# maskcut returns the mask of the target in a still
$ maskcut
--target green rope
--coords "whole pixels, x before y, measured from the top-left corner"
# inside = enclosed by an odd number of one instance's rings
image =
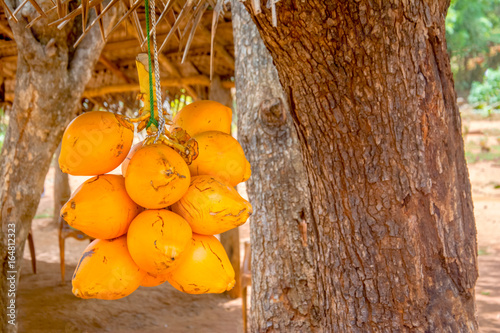
[[[149,74],[150,98],[150,117],[148,122],[145,128],[149,128],[153,123],[158,129],[158,123],[154,116],[154,101],[152,71],[151,51],[150,42],[150,21],[149,15],[150,17],[149,10],[149,0],[145,0],[145,4],[146,26],[147,34],[148,56],[148,62],[149,66],[148,70]]]

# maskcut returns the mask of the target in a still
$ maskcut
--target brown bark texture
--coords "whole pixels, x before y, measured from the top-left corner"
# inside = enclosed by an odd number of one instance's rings
[[[83,91],[92,74],[92,70],[104,45],[98,27],[93,28],[75,50],[72,46],[81,31],[81,22],[70,23],[62,30],[47,26],[47,19],[42,19],[30,29],[26,29],[27,18],[32,19],[38,15],[31,5],[27,3],[18,16],[19,23],[9,20],[18,49],[15,97],[10,114],[9,126],[1,153],[0,168],[0,217],[2,228],[0,239],[0,265],[3,269],[0,284],[1,332],[15,332],[17,328],[17,314],[18,307],[15,300],[20,271],[19,272],[25,242],[42,193],[44,179],[50,165],[51,159],[61,139],[65,127],[77,112]],[[11,9],[19,6],[22,1],[6,1]],[[49,8],[53,5],[48,2],[42,5]],[[14,309],[6,309],[15,303]],[[104,23],[109,27],[110,19]],[[91,13],[90,20],[95,16]]]
[[[449,1],[397,0],[388,1],[372,0],[343,1],[335,0],[283,0],[276,3],[277,27],[272,26],[272,9],[262,6],[262,14],[256,14],[250,0],[245,3],[275,64],[290,107],[290,113],[298,134],[305,171],[298,175],[309,183],[306,189],[299,187],[294,190],[301,199],[298,203],[309,207],[311,214],[281,225],[267,207],[275,205],[279,211],[295,203],[283,195],[278,173],[275,148],[285,146],[284,134],[275,134],[275,141],[269,141],[263,109],[255,106],[259,101],[253,94],[260,89],[247,82],[250,73],[236,69],[238,96],[243,96],[254,111],[243,123],[253,120],[255,129],[243,141],[250,157],[254,173],[249,183],[250,197],[257,213],[252,221],[252,265],[253,271],[252,332],[474,332],[478,330],[475,314],[474,287],[478,275],[476,234],[469,180],[461,134],[461,123],[445,41],[445,18]],[[254,61],[250,54],[242,54],[257,40],[244,38],[237,43],[238,61]],[[265,228],[260,235],[256,228]]]
[[[278,327],[283,331],[300,331],[308,326],[300,318],[306,315],[311,298],[309,286],[302,281],[314,280],[315,268],[312,248],[307,246],[307,236],[305,232],[306,220],[311,219],[310,198],[306,171],[303,163],[297,134],[290,112],[286,95],[279,81],[278,74],[269,53],[265,47],[251,18],[241,3],[233,0],[232,5],[233,32],[235,41],[235,61],[236,95],[238,122],[238,138],[252,167],[252,177],[246,182],[249,199],[254,209],[254,213],[250,219],[251,227],[251,253],[252,283],[250,332],[261,331]]]

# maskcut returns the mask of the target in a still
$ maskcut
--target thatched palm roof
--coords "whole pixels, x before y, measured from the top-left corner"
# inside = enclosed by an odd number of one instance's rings
[[[187,19],[174,34],[160,54],[160,60],[162,84],[163,89],[167,90],[170,97],[182,94],[191,95],[194,99],[201,98],[207,98],[207,93],[210,82],[210,62],[211,40],[212,10],[209,9],[204,13],[193,39],[184,63],[181,62],[186,41],[186,35],[182,35],[185,26],[190,24]],[[135,104],[135,95],[138,90],[138,83],[135,61],[136,55],[147,50],[141,48],[136,29],[130,24],[123,23],[107,38],[107,42],[99,62],[95,68],[93,77],[85,89],[84,97],[99,104],[106,102],[111,103],[118,101]],[[0,5],[0,85],[4,85],[0,92],[0,102],[12,102],[14,95],[17,49],[4,10]],[[234,86],[232,79],[234,72],[234,50],[230,10],[225,12],[218,21],[217,33],[215,39],[213,73],[221,78],[223,86],[227,88]],[[163,41],[182,8],[178,5],[174,5],[170,13],[158,24],[157,33],[159,44]],[[145,34],[145,22],[144,7],[138,7],[137,12]],[[157,9],[157,17],[161,14]]]

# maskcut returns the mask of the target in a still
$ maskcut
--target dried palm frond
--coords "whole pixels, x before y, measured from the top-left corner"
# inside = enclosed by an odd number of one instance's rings
[[[11,19],[12,19],[16,22],[17,22],[17,18],[13,15],[13,13],[9,7],[4,1],[5,0],[0,0],[0,4],[4,7],[5,12],[8,14],[8,18]]]
[[[59,19],[49,23],[49,26],[56,25],[57,25],[58,29],[61,29],[73,19],[77,16],[81,14],[83,9],[82,5],[79,5],[76,9],[71,12],[67,14],[63,17]],[[65,4],[67,6],[68,1],[63,2],[65,3],[55,3],[58,8],[58,12],[65,12],[67,8],[63,8]],[[91,8],[95,7],[99,5],[104,1],[102,0],[94,0],[89,3],[89,8]],[[108,10],[113,6],[112,2],[107,6]],[[83,31],[88,30],[87,28]],[[58,7],[61,6],[61,8]]]
[[[103,22],[101,18],[98,19],[101,36],[103,40],[107,40],[106,39],[105,33],[104,26]],[[102,12],[102,10],[103,8],[102,3],[97,6],[94,7],[96,14],[97,17],[99,17]]]
[[[147,39],[146,38],[143,30],[141,25],[139,17],[137,13],[137,9],[132,12],[132,22],[137,32],[137,34],[139,38],[139,42],[142,44],[143,41]]]
[[[64,7],[61,1],[62,0],[56,0],[56,5],[59,18],[61,18],[67,14],[67,7]]]
[[[255,14],[260,14],[261,12],[260,0],[252,0],[252,4]]]
[[[151,29],[149,32],[149,36],[151,36],[152,32],[154,31],[159,23],[172,8],[175,3],[175,0],[168,0],[167,4],[165,4],[164,8],[155,24]],[[141,48],[144,47],[145,43],[144,42],[141,44]],[[170,28],[172,28],[171,27],[170,23],[166,20],[167,23]]]
[[[145,46],[146,36],[140,21],[138,11],[143,12],[144,0],[110,0],[104,7],[103,0],[81,0],[80,5],[74,9],[68,12],[68,5],[71,0],[49,0],[55,5],[45,12],[36,0],[23,0],[21,4],[12,11],[5,2],[5,0],[0,0],[0,5],[4,6],[6,15],[17,21],[15,16],[28,2],[33,6],[39,15],[29,22],[28,28],[53,11],[57,11],[57,18],[48,24],[62,30],[67,24],[80,15],[82,20],[82,33],[74,44],[75,48],[94,25],[98,23],[102,38],[106,40],[110,33],[123,23],[130,24],[134,27],[141,47]],[[166,22],[169,29],[167,35],[159,48],[159,52],[163,51],[174,35],[179,41],[179,45],[183,64],[186,60],[196,32],[202,21],[203,15],[210,7],[213,11],[210,38],[210,75],[212,79],[214,68],[214,55],[216,51],[222,54],[226,53],[219,47],[215,47],[215,33],[220,19],[224,12],[224,0],[158,0],[157,5],[157,10],[160,14],[155,25],[146,33],[150,35],[157,27],[160,22]],[[125,7],[123,13],[115,25],[107,35],[104,33],[103,18],[110,10],[121,5]],[[252,4],[256,13],[260,12],[260,0],[252,0]],[[276,23],[275,12],[275,3],[279,0],[270,0],[273,14],[273,24]],[[90,12],[93,8],[97,16],[92,22],[88,23]],[[203,34],[208,35],[207,29],[203,28]]]
[[[82,12],[82,31],[85,31],[88,17],[89,4],[89,0],[81,0]]]
[[[181,63],[184,63],[185,60],[190,46],[194,36],[197,27],[201,19],[203,14],[210,4],[206,3],[205,3],[198,6],[194,13],[194,20],[192,20],[192,25],[191,32],[188,39],[186,43],[185,50],[182,58]]]
[[[15,17],[16,17],[19,12],[24,6],[27,2],[28,4],[28,0],[24,0],[16,9],[13,13],[12,16]]]
[[[39,4],[34,0],[28,0],[38,13],[43,17],[47,17],[46,13],[43,10]],[[25,3],[24,1],[23,4]]]
[[[175,23],[173,25],[164,41],[160,47],[158,51],[161,52],[167,44],[174,32],[180,25],[180,24],[184,19],[189,17],[188,15],[191,10],[194,6],[195,4],[195,0],[187,0],[181,11],[176,19]],[[207,0],[200,0],[198,3],[206,1]]]
[[[142,0],[139,0],[134,3],[118,21],[108,34],[109,36],[113,31],[117,30],[116,29],[122,22],[127,20],[132,13],[133,12],[142,4]],[[143,37],[143,36],[138,34],[138,36]]]
[[[223,1],[217,1],[213,13],[212,23],[211,36],[211,48],[210,69],[210,79],[212,79],[213,75],[214,64],[213,63],[214,58],[213,54],[214,54],[215,33],[219,19],[220,14],[222,14]],[[259,1],[260,3],[260,0],[256,0]]]
[[[280,0],[271,0],[271,5],[272,19],[272,23],[273,27],[277,27],[277,18],[276,7],[276,3]]]

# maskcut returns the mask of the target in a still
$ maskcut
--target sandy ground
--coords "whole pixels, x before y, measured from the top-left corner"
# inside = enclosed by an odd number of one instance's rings
[[[33,274],[30,254],[26,243],[18,294],[19,312],[18,316],[19,332],[35,333],[50,332],[118,332],[122,333],[143,332],[170,332],[174,333],[193,332],[203,333],[230,332],[242,332],[241,298],[234,300],[223,294],[193,295],[185,294],[176,290],[167,283],[153,288],[141,287],[128,297],[115,301],[95,300],[83,300],[74,296],[71,291],[71,278],[81,254],[88,244],[89,240],[81,241],[70,238],[66,238],[65,262],[66,266],[65,283],[62,283],[61,276],[57,225],[52,221],[54,171],[52,167],[45,181],[45,193],[41,200],[37,213],[38,218],[33,221],[33,227],[37,264],[37,274]],[[70,177],[70,184],[73,191],[89,177]],[[240,234],[243,241],[249,238],[248,227],[244,226]]]
[[[479,272],[480,276],[476,285],[476,302],[481,332],[486,333],[500,332],[500,189],[496,189],[497,193],[490,193],[494,187],[489,181],[493,175],[496,181],[500,181],[500,163],[481,162],[469,166],[469,169],[473,191],[474,208],[476,220],[477,235],[479,252]]]
[[[32,273],[29,251],[26,248],[18,294],[19,313],[18,317],[19,331],[31,333],[44,332],[152,332],[195,332],[199,333],[242,332],[241,299],[232,300],[225,295],[189,295],[179,292],[167,284],[152,288],[141,287],[131,295],[121,300],[111,301],[77,299],[71,292],[71,276],[81,253],[89,242],[66,239],[66,271],[65,284],[61,284],[57,227],[52,221],[52,204],[53,170],[50,171],[45,182],[45,194],[41,201],[33,227],[36,250],[37,266],[37,274]],[[500,182],[500,158],[493,161],[477,162],[469,165],[475,210],[479,251],[479,267],[480,275],[476,289],[477,308],[481,332],[486,333],[500,332],[500,189],[494,189]],[[468,124],[472,131],[500,129],[500,121],[473,121]],[[249,239],[248,225],[240,227],[242,241]],[[77,177],[70,179],[73,190],[86,178]],[[466,140],[478,140],[477,134],[471,134]]]

